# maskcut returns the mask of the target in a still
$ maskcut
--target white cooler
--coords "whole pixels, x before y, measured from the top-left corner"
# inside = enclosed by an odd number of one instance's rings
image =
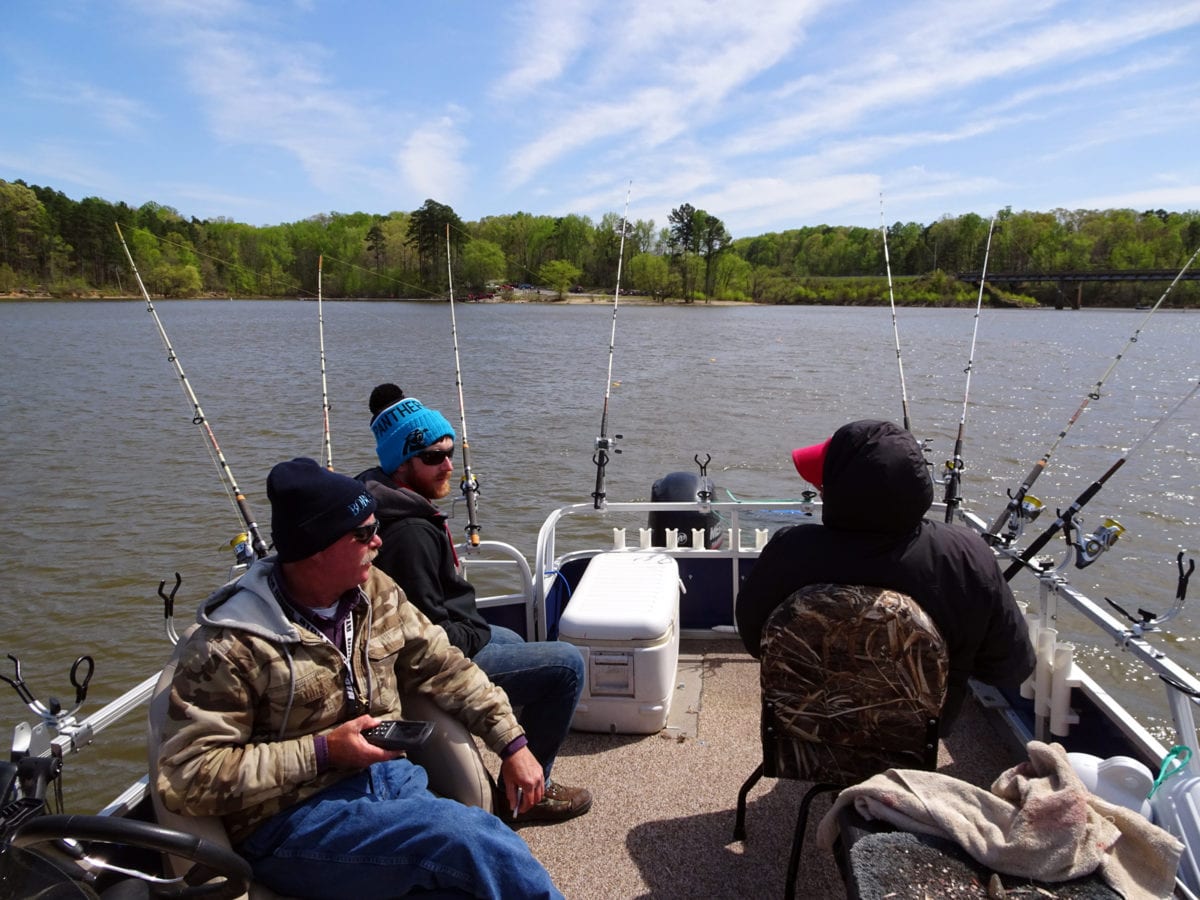
[[[665,727],[674,690],[679,649],[678,613],[680,589],[678,566],[675,559],[661,552],[615,551],[598,554],[591,559],[559,622],[559,639],[580,647],[585,665],[585,684],[571,727],[583,731],[640,734],[654,733]]]

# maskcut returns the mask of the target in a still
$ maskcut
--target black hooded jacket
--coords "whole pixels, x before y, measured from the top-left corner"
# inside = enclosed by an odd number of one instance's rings
[[[890,422],[866,420],[845,425],[832,436],[823,467],[823,525],[807,524],[779,530],[766,545],[739,592],[736,605],[737,626],[747,650],[758,658],[763,626],[768,615],[798,588],[817,583],[856,584],[889,588],[908,594],[931,616],[947,644],[950,659],[949,692],[943,711],[943,721],[950,722],[959,709],[969,677],[997,685],[1019,685],[1034,669],[1034,655],[1024,619],[988,545],[967,529],[923,519],[933,501],[933,490],[922,451],[913,436]]]
[[[376,516],[381,524],[380,535],[383,542],[374,564],[397,582],[407,597],[434,623],[444,628],[451,643],[470,659],[491,640],[491,628],[477,609],[474,588],[458,573],[452,540],[445,526],[445,516],[429,501],[410,489],[399,485],[380,467],[374,467],[357,476],[377,502]]]

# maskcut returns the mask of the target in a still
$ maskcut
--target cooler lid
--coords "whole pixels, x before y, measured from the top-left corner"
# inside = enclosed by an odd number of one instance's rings
[[[629,551],[610,551],[592,557],[559,622],[559,636],[564,639],[618,641],[622,640],[653,641],[670,632],[676,619],[679,599],[679,575],[676,559],[661,552]]]

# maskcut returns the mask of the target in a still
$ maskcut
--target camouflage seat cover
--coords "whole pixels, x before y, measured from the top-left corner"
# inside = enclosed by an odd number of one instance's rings
[[[797,590],[769,616],[763,631],[761,662],[763,772],[766,776],[851,784],[890,768],[933,768],[936,764],[938,716],[945,697],[949,662],[945,643],[929,616],[908,595],[877,587],[819,584]]]

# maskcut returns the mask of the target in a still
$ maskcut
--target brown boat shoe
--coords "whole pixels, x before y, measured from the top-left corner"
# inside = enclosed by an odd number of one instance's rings
[[[546,786],[542,799],[527,811],[514,818],[504,799],[497,808],[497,814],[502,820],[515,827],[525,824],[551,824],[568,820],[584,814],[589,811],[592,804],[592,795],[588,789],[580,787],[570,787],[551,781]]]

